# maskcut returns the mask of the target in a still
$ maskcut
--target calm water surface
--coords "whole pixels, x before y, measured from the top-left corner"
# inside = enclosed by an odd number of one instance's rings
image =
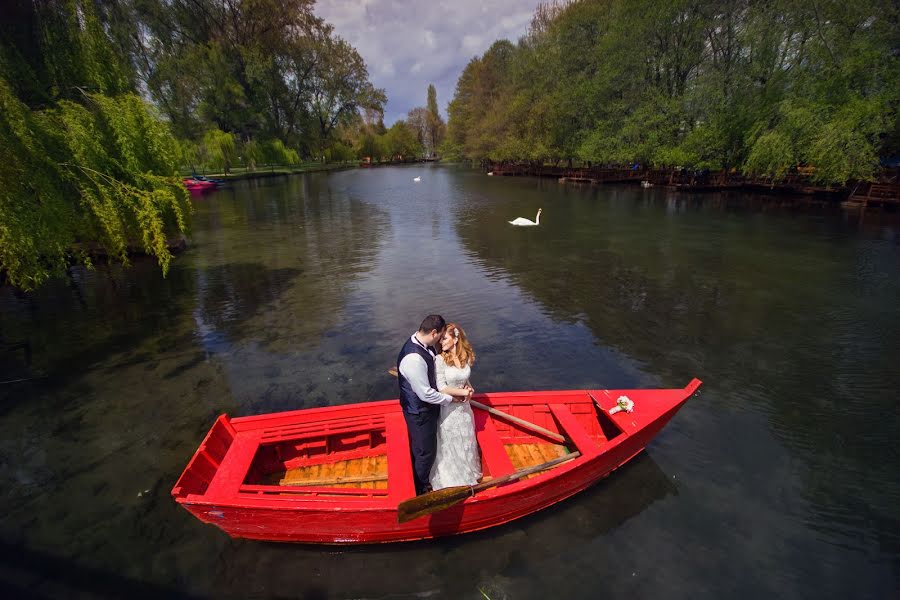
[[[28,296],[0,287],[0,540],[0,584],[8,597],[379,598],[529,598],[895,598],[900,580],[900,249],[897,224],[858,221],[820,208],[774,208],[757,198],[674,195],[661,189],[564,187],[554,182],[494,177],[452,168],[409,167],[350,171],[240,184],[196,200],[192,245],[163,280],[154,264],[141,260],[128,270],[79,271]],[[619,387],[682,387],[695,375],[706,383],[642,455],[592,489],[538,515],[482,533],[431,542],[344,550],[232,540],[175,505],[168,492],[217,414],[241,415],[396,397],[396,380],[386,375],[402,342],[430,311],[461,321],[479,353],[472,381],[482,391]],[[541,227],[516,229],[505,222],[517,216],[531,217],[543,206]]]

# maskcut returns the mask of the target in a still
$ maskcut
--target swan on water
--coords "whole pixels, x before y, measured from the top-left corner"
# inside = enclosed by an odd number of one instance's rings
[[[488,172],[487,175],[489,176],[493,176],[493,172],[491,171],[492,172]]]
[[[421,176],[418,176],[414,178],[415,183],[416,182],[420,182],[421,180]]]
[[[540,207],[537,212],[535,221],[532,221],[523,217],[519,217],[509,222],[511,224],[517,226],[535,226],[539,225],[540,221],[540,217],[542,210]]]

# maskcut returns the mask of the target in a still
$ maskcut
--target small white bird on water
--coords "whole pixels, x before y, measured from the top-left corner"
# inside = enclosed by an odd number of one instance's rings
[[[421,180],[421,176],[418,176],[414,178],[415,183],[416,182],[420,182]]]
[[[517,226],[536,226],[540,224],[540,217],[542,210],[540,207],[537,212],[535,221],[532,221],[523,217],[519,217],[509,222],[511,224]]]

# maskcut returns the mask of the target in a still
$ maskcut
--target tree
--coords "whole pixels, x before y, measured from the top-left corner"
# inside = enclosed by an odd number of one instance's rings
[[[429,84],[427,94],[427,116],[426,120],[427,142],[425,145],[428,155],[434,155],[442,142],[446,131],[446,127],[439,111],[436,96],[436,90],[433,84]]]
[[[250,171],[255,171],[258,164],[262,159],[263,152],[261,147],[256,141],[251,139],[244,142],[241,147],[241,156],[244,163]]]
[[[299,163],[299,157],[296,150],[286,147],[280,139],[274,139],[266,142],[262,145],[262,155],[264,160],[270,165],[294,165]]]
[[[408,112],[406,122],[408,126],[415,134],[420,145],[424,150],[427,155],[431,152],[430,148],[434,148],[430,144],[431,139],[429,130],[430,124],[430,115],[427,109],[422,107],[417,107],[412,109]]]
[[[355,49],[342,39],[336,37],[323,40],[325,47],[321,54],[321,59],[311,73],[311,113],[317,130],[316,148],[321,152],[325,148],[332,133],[337,125],[355,121],[360,118],[359,111],[366,109],[381,111],[386,100],[384,90],[374,88],[368,80],[368,73],[364,62]]]
[[[235,138],[233,134],[227,133],[218,129],[210,129],[204,134],[203,141],[203,145],[211,167],[223,170],[228,176],[230,167],[235,163],[237,158]]]
[[[422,148],[416,136],[415,131],[404,121],[400,120],[395,123],[387,132],[384,136],[384,150],[391,160],[405,160],[417,156],[422,152]]]
[[[165,275],[172,257],[166,241],[171,234],[186,232],[190,206],[186,191],[175,176],[180,150],[167,125],[130,88],[132,82],[97,17],[92,2],[45,3],[16,0],[4,6],[0,26],[0,147],[4,159],[0,165],[0,271],[13,285],[31,290],[51,276],[63,273],[72,262],[92,267],[91,251],[101,251],[114,260],[127,263],[129,247],[139,245],[158,260]]]

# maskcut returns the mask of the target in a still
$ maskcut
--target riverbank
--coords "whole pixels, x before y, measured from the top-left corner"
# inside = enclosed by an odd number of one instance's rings
[[[317,172],[326,172],[356,168],[360,166],[358,161],[331,163],[303,163],[299,165],[275,165],[262,167],[251,170],[244,167],[237,167],[230,169],[228,174],[221,172],[198,172],[191,170],[183,170],[180,174],[184,177],[190,177],[196,175],[227,181],[236,181],[256,179]]]
[[[403,161],[387,161],[369,162],[356,160],[334,163],[326,163],[310,162],[297,165],[278,165],[266,166],[251,170],[244,167],[237,167],[230,169],[228,174],[217,172],[197,172],[193,170],[184,170],[180,173],[184,177],[190,177],[196,175],[201,175],[205,177],[227,181],[234,181],[258,179],[308,173],[337,171],[358,168],[364,168],[405,165],[426,162],[436,162],[441,159],[428,158]]]
[[[807,173],[790,174],[777,181],[765,178],[744,176],[739,174],[705,170],[627,168],[614,168],[591,166],[576,168],[531,164],[501,164],[488,165],[488,174],[495,176],[527,176],[556,179],[561,183],[582,183],[593,184],[626,183],[639,184],[644,187],[658,187],[687,192],[711,192],[734,191],[756,194],[800,196],[812,197],[839,202],[851,200],[870,206],[893,207],[900,205],[900,185],[886,176],[885,181],[880,183],[852,182],[846,186],[824,186],[813,182]]]

